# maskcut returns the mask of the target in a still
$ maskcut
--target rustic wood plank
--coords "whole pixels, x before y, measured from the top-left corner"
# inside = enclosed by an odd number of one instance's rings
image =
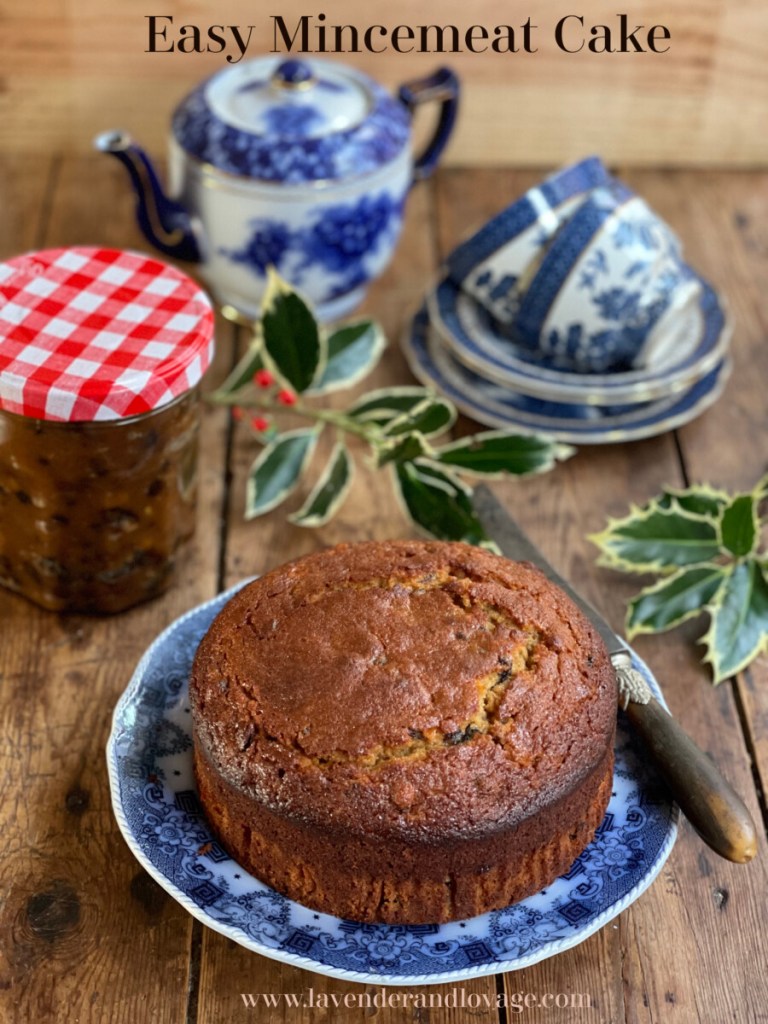
[[[222,497],[225,415],[209,410],[203,426],[200,474],[200,516],[196,541],[189,549],[177,585],[163,598],[114,618],[59,616],[37,610],[20,598],[0,591],[2,683],[0,823],[4,852],[0,862],[4,899],[0,917],[3,952],[0,974],[3,1019],[94,1022],[148,1019],[177,1024],[186,1013],[191,918],[139,867],[122,840],[110,806],[104,750],[113,708],[147,643],[173,618],[215,592],[217,579],[218,527]],[[91,242],[140,246],[123,182],[95,157],[62,162],[46,230],[37,232],[31,212],[45,208],[34,197],[41,168],[11,167],[14,180],[12,207],[24,211],[21,233],[3,235],[3,257],[32,244],[54,245]],[[231,359],[223,337],[215,375]]]
[[[0,221],[0,251],[6,256],[25,251],[34,247],[40,242],[44,234],[60,162],[56,157],[38,158],[14,154],[5,156],[0,163],[0,200],[4,213]]]
[[[237,425],[232,465],[233,478],[226,560],[227,582],[269,569],[284,561],[335,542],[413,536],[414,532],[398,507],[387,473],[366,469],[360,460],[364,452],[358,445],[352,445],[359,469],[351,493],[335,519],[321,530],[307,530],[287,524],[283,507],[258,520],[246,524],[242,518],[246,472],[256,453],[246,422]],[[360,1019],[361,1011],[357,1004],[344,1006],[344,998],[354,999],[366,989],[357,984],[325,978],[251,954],[215,933],[206,930],[203,937],[203,953],[199,997],[199,1024],[212,1024],[224,1019],[235,1021],[252,1019],[253,1010],[247,1011],[241,999],[241,993],[292,993],[302,995],[303,1005],[289,1012],[282,1001],[273,1010],[261,1009],[265,1021],[311,1021],[319,1010],[308,1007],[308,989],[325,996],[329,1007],[325,1020],[343,1022]],[[410,196],[406,225],[396,260],[383,279],[374,286],[364,308],[381,321],[391,343],[374,375],[356,389],[323,400],[340,408],[361,390],[410,380],[396,340],[434,272],[431,196],[426,187],[420,186]],[[477,1020],[486,1024],[497,1021],[495,979],[489,978],[463,983],[459,987],[478,1001]],[[408,989],[388,988],[402,1002],[377,1010],[376,1019],[385,1024],[412,1018],[403,1008]],[[446,1022],[464,1020],[461,1009],[444,1009]],[[286,508],[299,507],[303,493],[294,497]],[[436,990],[444,999],[451,986],[438,986]]]
[[[734,317],[733,374],[723,397],[705,417],[680,430],[680,445],[687,477],[693,481],[709,481],[732,491],[749,490],[767,470],[768,411],[764,383],[768,376],[768,352],[766,348],[765,294],[768,287],[768,176],[735,174],[696,176],[694,188],[688,175],[654,175],[654,196],[657,207],[679,225],[691,262],[721,290],[729,302]],[[766,983],[763,975],[752,970],[753,962],[765,958],[764,922],[768,913],[768,900],[764,860],[744,871],[724,865],[707,853],[700,865],[711,897],[710,917],[740,922],[740,972],[727,985],[734,997],[741,985],[750,996],[749,1007],[726,1007],[734,1020],[765,1015]],[[752,762],[751,766],[761,805],[754,809],[755,822],[767,824],[765,796],[768,777],[768,660],[764,654],[732,684],[722,684],[714,695],[708,687],[707,670],[698,671],[695,705],[727,707],[727,715],[740,718]],[[735,752],[729,749],[715,755],[730,778],[736,778]],[[738,772],[742,789],[749,789],[749,774],[744,770]],[[702,633],[702,624],[690,628],[690,640]],[[753,889],[752,903],[745,908],[745,889]],[[727,922],[718,931],[725,932]]]
[[[596,149],[611,160],[643,165],[765,166],[768,154],[763,123],[768,90],[765,54],[765,10],[761,0],[730,4],[725,0],[680,0],[672,6],[652,0],[634,4],[630,15],[633,25],[668,25],[672,37],[668,54],[562,52],[555,43],[554,26],[570,9],[504,9],[494,0],[476,0],[471,9],[461,0],[442,0],[425,18],[406,0],[393,0],[374,15],[351,0],[337,0],[326,24],[352,24],[361,30],[377,21],[389,26],[433,23],[458,26],[512,24],[520,34],[519,26],[530,13],[538,53],[439,53],[435,44],[428,53],[340,53],[337,58],[368,71],[392,87],[445,63],[455,68],[465,84],[464,108],[449,158],[456,164],[489,165],[558,163]],[[130,130],[155,152],[162,152],[170,112],[177,101],[199,80],[226,65],[223,54],[148,53],[147,13],[130,7],[105,9],[97,0],[46,1],[32,13],[23,7],[6,5],[0,42],[5,91],[0,96],[0,151],[84,153],[96,131],[116,126]],[[226,15],[215,14],[194,0],[179,0],[173,5],[174,29],[189,23],[205,28],[216,20],[254,28],[248,56],[269,52],[276,45],[269,11],[255,10],[248,0],[231,0]],[[607,24],[617,33],[617,9],[609,0],[594,0],[584,14],[586,25]],[[308,8],[289,0],[279,9],[287,24],[294,27]],[[319,46],[313,32],[311,48]]]
[[[727,863],[712,855],[686,827],[676,850],[662,876],[665,892],[656,884],[639,906],[649,912],[634,922],[633,937],[645,955],[630,960],[637,984],[643,983],[652,1013],[666,1013],[669,1017],[731,1020],[758,1019],[765,1000],[765,979],[753,971],[752,963],[765,957],[765,940],[760,921],[765,919],[767,888],[764,856],[745,868]],[[740,203],[761,192],[761,178],[748,176],[708,175],[642,173],[628,179],[679,232],[691,262],[738,304],[738,282],[755,281],[763,271],[732,248],[724,227]],[[737,703],[727,686],[713,694],[694,642],[702,627],[692,624],[660,640],[644,638],[636,646],[658,671],[674,713],[746,798],[756,821],[760,820]],[[739,484],[736,477],[747,467],[734,453],[738,437],[765,437],[765,409],[753,384],[756,335],[750,341],[745,333],[742,314],[739,310],[733,349],[737,369],[723,397],[712,409],[679,432],[686,474],[692,479],[708,479],[731,486],[747,486],[752,480]],[[649,956],[660,940],[673,955]],[[737,204],[727,202],[722,190],[730,191]],[[757,441],[755,455],[765,450]],[[696,466],[691,451],[699,452]]]
[[[730,893],[733,920],[744,918],[752,957],[758,955],[762,942],[756,923],[764,901],[765,875],[760,861],[745,869],[719,862],[684,825],[680,841],[661,878],[633,907],[619,918],[610,935],[607,928],[584,945],[524,973],[529,992],[571,992],[573,977],[583,977],[576,964],[584,953],[593,969],[593,996],[608,1020],[666,1020],[675,1009],[680,1020],[730,1019],[736,993],[752,986],[752,1007],[759,1006],[760,983],[756,988],[743,954],[744,934],[736,938],[716,905],[722,890]],[[552,562],[621,630],[626,601],[636,587],[624,577],[595,568],[595,551],[584,536],[602,527],[607,516],[623,514],[630,501],[644,502],[666,483],[683,482],[673,436],[667,435],[649,441],[580,451],[576,457],[545,478],[498,485],[499,494],[508,496],[511,509]],[[690,693],[706,689],[705,676],[684,636],[675,634],[637,643],[638,651],[658,674],[672,708],[692,735],[709,751],[756,810],[744,740],[731,697],[724,689],[716,706],[690,701]],[[439,210],[443,244],[448,247],[520,193],[538,176],[507,171],[443,174]],[[637,172],[630,181],[688,238],[689,224],[679,215],[684,196],[695,194],[702,175],[683,175],[671,180],[664,174]],[[517,973],[504,977],[508,993],[524,988]],[[547,1019],[544,1010],[532,1012],[531,1020]]]
[[[679,438],[686,474],[691,481],[705,481],[732,491],[749,490],[768,469],[768,407],[765,401],[764,382],[768,376],[768,349],[765,343],[767,327],[764,298],[768,287],[768,231],[765,224],[768,211],[768,177],[763,174],[717,174],[695,175],[662,173],[642,175],[656,208],[678,228],[691,263],[720,290],[730,308],[734,324],[733,372],[722,399],[703,417],[681,429]],[[737,682],[739,700],[743,702],[748,741],[754,753],[754,769],[765,794],[768,781],[768,740],[765,727],[768,718],[768,661],[763,654]]]
[[[686,175],[666,174],[653,175],[655,204],[673,222],[679,220],[691,261],[724,294],[734,318],[734,370],[722,400],[704,418],[685,427],[679,434],[687,474],[692,481],[707,481],[732,491],[749,490],[768,469],[768,412],[764,383],[768,376],[767,320],[764,301],[768,286],[768,176],[736,173],[729,175],[703,175],[695,177],[696,188],[689,187]],[[753,761],[753,770],[762,792],[762,812],[766,815],[765,795],[768,790],[768,659],[764,654],[736,681],[737,693]]]

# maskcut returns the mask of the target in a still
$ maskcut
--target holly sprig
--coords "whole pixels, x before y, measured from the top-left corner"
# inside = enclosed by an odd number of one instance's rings
[[[766,518],[762,511],[768,491],[768,476],[750,492],[733,494],[700,483],[682,490],[668,489],[642,507],[633,506],[623,519],[609,519],[606,529],[588,538],[602,551],[597,563],[626,573],[655,574],[659,578],[629,601],[625,629],[630,640],[639,634],[664,632],[705,613],[709,618],[709,626],[700,641],[707,648],[703,661],[710,664],[715,685],[741,671],[768,647],[768,554],[760,541]]]
[[[328,522],[346,499],[356,467],[347,443],[347,434],[367,443],[371,465],[389,470],[406,514],[425,533],[442,540],[459,540],[496,548],[483,529],[472,504],[472,489],[460,474],[488,477],[542,473],[572,454],[572,449],[539,436],[487,431],[442,444],[435,441],[455,424],[458,412],[448,399],[420,386],[391,387],[367,392],[341,412],[322,403],[324,395],[358,384],[375,368],[387,344],[379,325],[367,320],[349,323],[329,332],[322,329],[305,300],[272,270],[251,344],[233,371],[208,400],[231,408],[235,419],[248,419],[256,441],[263,446],[248,472],[245,517],[251,520],[280,506],[293,493],[311,463],[320,435],[330,428],[336,435],[332,451],[302,506],[287,518],[301,527],[319,527]],[[308,422],[306,426],[281,430],[280,419],[288,412]]]

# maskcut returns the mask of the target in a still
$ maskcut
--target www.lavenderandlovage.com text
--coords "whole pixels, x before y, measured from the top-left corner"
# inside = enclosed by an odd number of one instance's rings
[[[310,989],[299,993],[241,993],[241,999],[247,1009],[269,1008],[274,1009],[282,1005],[292,1009],[326,1009],[335,1008],[366,1009],[377,1008],[418,1009],[459,1009],[480,1010],[503,1009],[520,1015],[526,1010],[536,1008],[548,1010],[582,1009],[592,1007],[592,997],[587,993],[479,993],[460,988],[452,988],[447,991],[416,991],[358,990],[341,993],[317,991]]]

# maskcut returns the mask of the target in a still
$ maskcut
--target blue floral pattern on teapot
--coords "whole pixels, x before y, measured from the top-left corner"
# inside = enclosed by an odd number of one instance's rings
[[[283,221],[260,217],[250,224],[251,232],[244,245],[235,249],[222,251],[228,258],[262,276],[273,266],[300,289],[304,286],[308,273],[314,269],[328,276],[330,297],[344,296],[367,284],[375,274],[376,261],[388,250],[399,234],[402,220],[403,198],[382,192],[374,196],[365,195],[353,202],[328,206],[301,225],[291,228]]]

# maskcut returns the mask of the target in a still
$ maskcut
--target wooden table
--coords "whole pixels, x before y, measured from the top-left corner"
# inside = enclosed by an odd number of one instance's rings
[[[425,1010],[402,1006],[379,1009],[246,1009],[240,993],[324,993],[329,1004],[362,987],[313,975],[248,952],[196,922],[138,866],[119,833],[110,806],[104,752],[113,708],[146,645],[175,617],[240,578],[340,539],[408,537],[413,532],[398,510],[385,475],[363,470],[337,519],[317,533],[290,526],[281,511],[247,524],[242,519],[245,475],[256,451],[247,428],[212,407],[205,412],[198,531],[178,583],[166,597],[118,617],[103,619],[45,614],[10,593],[0,593],[0,699],[2,703],[0,989],[3,1021],[205,1024],[241,1021],[497,1021],[517,1019],[515,1011],[493,1009],[497,994],[590,994],[581,1009],[524,1008],[525,1021],[751,1023],[768,1020],[768,988],[765,981],[768,874],[764,850],[749,867],[733,866],[712,855],[686,825],[660,877],[630,909],[574,950],[525,970],[455,986],[488,998],[490,1008]],[[745,490],[768,468],[768,174],[643,172],[623,175],[681,232],[691,261],[727,294],[735,316],[734,373],[723,398],[696,422],[654,440],[580,451],[573,459],[543,477],[494,485],[545,553],[620,629],[632,582],[595,566],[595,551],[584,536],[667,485],[701,480]],[[713,690],[694,643],[700,628],[692,625],[660,638],[638,640],[637,649],[657,672],[674,713],[745,797],[763,834],[768,753],[768,659],[762,657],[738,679]],[[0,164],[0,258],[34,247],[86,243],[143,247],[133,223],[132,202],[120,168],[99,157],[45,160],[19,157]],[[462,236],[535,180],[532,172],[454,170],[415,190],[410,200],[407,225],[394,265],[372,291],[366,308],[380,319],[392,342],[374,378],[377,386],[411,381],[396,342],[444,253]],[[235,327],[221,322],[212,384],[220,381],[242,342]]]

